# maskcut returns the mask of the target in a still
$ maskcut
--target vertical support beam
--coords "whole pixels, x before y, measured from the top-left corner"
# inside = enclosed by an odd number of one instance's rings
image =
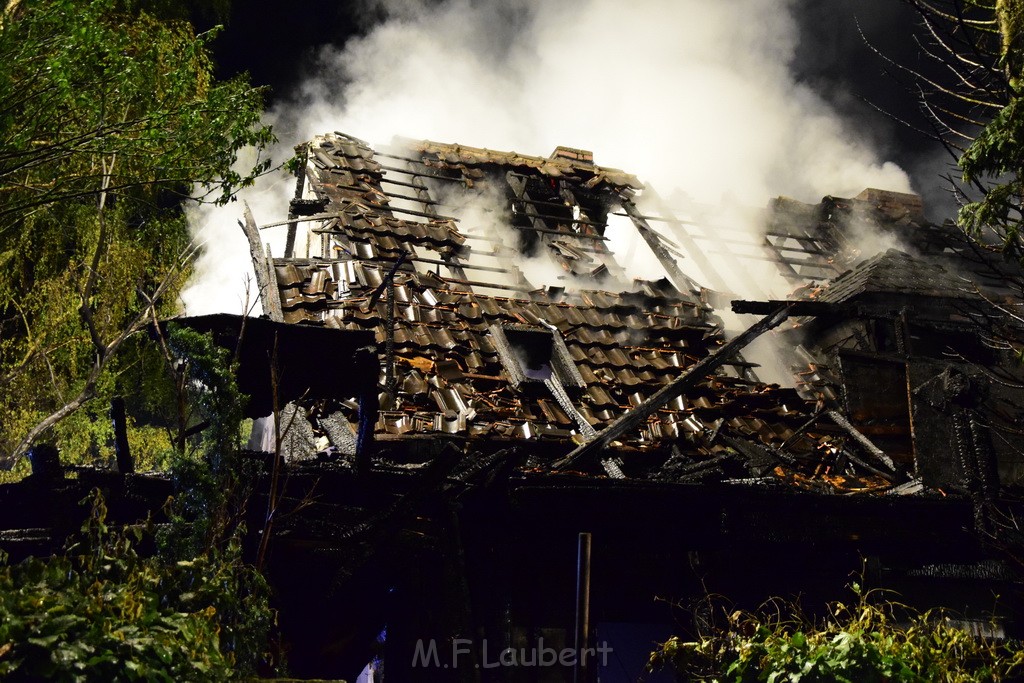
[[[283,318],[276,276],[270,256],[269,244],[265,252],[262,244],[258,228],[248,203],[244,203],[244,222],[239,220],[239,224],[247,238],[261,302],[264,312],[274,321],[283,322]]]
[[[573,679],[574,683],[584,683],[589,680],[588,671],[589,664],[586,660],[590,637],[589,623],[590,619],[591,538],[591,532],[581,532],[578,537],[577,576],[576,593],[575,628],[574,646],[576,657]]]
[[[306,167],[309,148],[307,143],[296,147],[295,148],[296,155],[301,157],[301,161],[296,170],[296,186],[294,196],[295,201],[302,199],[303,192],[306,173]],[[294,246],[297,230],[297,221],[291,220],[288,225],[284,258],[292,258],[294,255]],[[290,206],[288,217],[290,219],[296,219],[298,216]]]
[[[358,475],[365,477],[370,474],[374,444],[374,432],[380,407],[378,390],[379,366],[375,347],[362,347],[355,352],[356,367],[360,375],[355,378],[358,389],[358,424],[356,438],[356,470]]]

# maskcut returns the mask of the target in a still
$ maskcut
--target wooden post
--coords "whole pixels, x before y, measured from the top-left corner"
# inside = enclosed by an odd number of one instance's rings
[[[576,657],[573,679],[574,683],[583,683],[589,680],[588,670],[589,664],[586,660],[589,646],[591,547],[592,536],[590,532],[580,532],[578,538],[577,579],[574,646]]]
[[[125,402],[122,397],[118,396],[111,399],[110,417],[113,425],[114,435],[114,445],[118,473],[127,474],[135,472],[127,435]]]
[[[269,249],[265,252],[261,242],[258,228],[249,206],[245,202],[244,207],[244,221],[238,221],[248,240],[257,284],[264,312],[274,321],[283,322],[283,314],[281,309],[280,298],[276,276],[270,256]]]

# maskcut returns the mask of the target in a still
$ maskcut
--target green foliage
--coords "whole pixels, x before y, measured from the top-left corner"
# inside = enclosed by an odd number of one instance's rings
[[[176,451],[171,461],[176,493],[165,507],[170,523],[155,531],[150,525],[118,533],[107,527],[105,503],[98,493],[93,496],[93,512],[83,529],[84,537],[61,556],[0,569],[0,676],[16,680],[222,680],[239,675],[252,675],[272,659],[268,652],[269,635],[274,627],[267,583],[259,572],[242,560],[242,545],[245,529],[241,521],[251,480],[238,456],[240,426],[245,398],[237,389],[230,353],[214,345],[210,336],[170,324],[167,342],[178,358],[177,372],[183,373],[198,419],[211,423],[194,449]],[[156,555],[142,557],[135,549],[142,539],[157,547]]]
[[[250,673],[266,658],[268,635],[273,624],[268,604],[268,588],[259,572],[241,562],[241,539],[246,531],[243,522],[245,507],[257,472],[239,457],[240,431],[246,398],[238,389],[231,352],[214,344],[210,335],[170,323],[168,327],[168,345],[178,360],[177,372],[181,373],[190,396],[189,404],[196,409],[193,419],[210,424],[197,438],[198,447],[175,451],[169,470],[175,484],[175,495],[165,508],[171,523],[157,535],[161,555],[178,567],[196,566],[203,575],[190,574],[201,586],[182,588],[182,594],[197,597],[199,604],[212,604],[221,616],[220,642],[222,651],[229,654],[237,668]]]
[[[94,495],[92,513],[83,528],[84,540],[65,555],[44,559],[32,558],[18,565],[0,568],[0,677],[10,680],[97,681],[124,680],[226,680],[232,672],[231,656],[221,650],[218,634],[222,618],[212,597],[220,587],[212,583],[230,562],[207,558],[200,564],[164,565],[158,559],[140,557],[134,547],[144,534],[140,528],[117,534],[106,526],[106,508],[100,495]]]
[[[959,160],[965,182],[995,181],[988,189],[983,199],[965,204],[960,210],[958,218],[960,225],[974,235],[979,236],[987,229],[994,229],[1000,236],[1006,253],[1016,259],[1024,257],[1024,238],[1021,234],[1021,202],[1024,197],[1024,103],[1021,99],[1021,93],[1014,89],[1013,97],[976,137]]]
[[[239,391],[234,370],[235,365],[230,351],[215,344],[209,334],[203,334],[189,328],[169,323],[169,346],[174,355],[186,362],[194,404],[198,407],[201,417],[211,422],[206,438],[206,450],[215,456],[237,452],[241,444],[239,427],[243,418],[243,412],[247,398]]]
[[[198,449],[182,449],[175,455],[170,470],[176,485],[176,495],[169,512],[178,523],[173,527],[175,536],[166,540],[167,545],[177,547],[180,555],[191,556],[223,543],[238,525],[254,473],[248,473],[238,455],[241,438],[240,431],[246,397],[238,390],[230,352],[214,344],[210,335],[170,323],[168,327],[168,345],[180,362],[177,372],[184,373],[184,383],[190,394],[189,404],[195,407],[198,414],[193,419],[209,423],[201,433]]]
[[[216,82],[208,49],[215,32],[196,35],[188,22],[156,18],[130,0],[24,0],[0,18],[0,378],[8,389],[0,399],[0,456],[17,452],[32,429],[69,405],[52,423],[65,453],[83,454],[105,440],[105,405],[84,416],[78,408],[91,400],[147,388],[128,384],[121,376],[138,361],[137,347],[120,347],[121,338],[144,322],[155,294],[157,314],[173,311],[175,293],[186,277],[189,236],[182,203],[189,195],[222,203],[269,166],[263,159],[248,171],[236,168],[242,148],[265,149],[273,139],[270,129],[261,125],[262,95],[243,80]],[[176,2],[144,2],[166,17]]]
[[[900,681],[907,683],[997,681],[1024,676],[1024,646],[1018,642],[1001,643],[971,635],[954,624],[940,610],[917,613],[893,602],[875,599],[855,585],[856,601],[850,605],[839,603],[831,604],[829,617],[819,624],[804,618],[795,607],[787,615],[781,610],[753,614],[736,611],[728,617],[728,628],[700,641],[687,641],[673,636],[651,655],[649,669],[671,667],[682,680],[749,682],[840,682],[861,683]]]

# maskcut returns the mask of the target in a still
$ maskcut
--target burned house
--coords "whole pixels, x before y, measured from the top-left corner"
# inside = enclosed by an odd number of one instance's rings
[[[492,649],[581,646],[603,638],[620,652],[618,667],[634,674],[652,638],[666,635],[674,613],[654,597],[685,606],[714,591],[750,607],[768,596],[802,594],[814,602],[837,598],[854,569],[927,605],[943,599],[973,615],[1012,574],[999,550],[990,507],[1024,475],[1013,429],[1021,414],[1019,372],[998,332],[1008,266],[972,252],[954,228],[926,222],[919,197],[877,190],[810,204],[779,197],[758,218],[766,230],[755,239],[709,223],[703,207],[675,208],[629,173],[596,165],[590,151],[559,147],[549,158],[408,139],[378,149],[338,132],[301,145],[296,194],[289,210],[285,253],[272,256],[250,214],[245,223],[265,312],[272,320],[375,336],[359,381],[348,382],[331,397],[293,402],[301,426],[281,445],[293,469],[330,490],[277,533],[275,556],[286,607],[281,614],[311,672],[350,675],[376,651],[397,680],[569,680],[571,669],[481,672],[478,668],[416,670],[415,645],[466,639],[475,665]],[[650,278],[627,277],[611,236],[625,228],[653,258]],[[793,382],[766,382],[744,348],[756,338],[770,338]],[[770,297],[750,265],[755,261],[791,287],[788,297]],[[864,230],[902,247],[864,255]],[[270,451],[269,430],[255,430],[251,448]],[[615,665],[604,662],[581,674],[608,680]],[[287,574],[298,556],[310,568],[299,583]],[[331,363],[331,349],[321,347],[303,362]]]
[[[808,613],[838,598],[853,579],[897,591],[909,605],[949,607],[986,628],[1019,632],[1019,561],[1024,542],[1015,528],[1024,457],[1017,446],[1024,379],[1013,350],[1021,336],[1009,314],[1022,273],[963,239],[954,226],[929,223],[917,196],[879,190],[808,204],[783,197],[748,212],[760,229],[739,230],[713,208],[659,195],[630,173],[601,166],[588,151],[559,146],[548,158],[412,139],[377,148],[337,132],[298,147],[296,191],[287,216],[243,216],[264,315],[244,322],[223,315],[179,320],[238,350],[253,428],[247,453],[263,476],[247,506],[250,545],[264,547],[291,671],[298,676],[355,679],[370,661],[377,681],[507,681],[636,680],[655,641],[676,634],[700,635],[727,606],[754,608],[767,598],[800,596]],[[168,481],[123,474],[102,484],[120,491],[124,518],[138,519],[167,499]],[[69,520],[78,495],[57,496],[41,475],[28,485],[0,487],[0,499],[9,511],[31,498]],[[33,553],[66,529],[18,512],[4,522]],[[560,652],[607,648],[587,663],[512,666],[500,661],[501,651],[523,658],[546,647]],[[264,227],[287,231],[282,254],[265,247]],[[634,251],[647,255],[640,276],[625,267]],[[92,487],[102,473],[79,472],[77,482]]]

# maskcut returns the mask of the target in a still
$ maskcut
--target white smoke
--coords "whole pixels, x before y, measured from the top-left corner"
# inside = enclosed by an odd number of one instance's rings
[[[678,191],[701,203],[763,207],[770,197],[782,194],[815,203],[824,195],[852,196],[869,186],[909,192],[908,175],[877,157],[865,139],[844,127],[836,111],[792,75],[791,64],[799,37],[788,0],[735,0],[714,3],[698,0],[564,0],[558,1],[443,0],[439,2],[387,2],[380,5],[387,18],[361,38],[351,40],[341,50],[323,50],[294,99],[269,114],[287,145],[336,129],[375,143],[388,143],[395,134],[545,156],[559,144],[594,150],[596,163],[636,173],[667,197]],[[226,251],[248,253],[235,221],[241,208],[233,205],[205,223],[200,233],[217,253],[215,265],[224,265]],[[259,190],[246,196],[281,199],[277,208],[252,206],[260,223],[283,219],[291,192]],[[211,296],[202,278],[185,296],[191,314],[239,297]],[[758,232],[757,221],[738,222],[736,229]],[[650,264],[640,258],[635,271],[646,272]],[[202,263],[199,276],[212,272]]]

